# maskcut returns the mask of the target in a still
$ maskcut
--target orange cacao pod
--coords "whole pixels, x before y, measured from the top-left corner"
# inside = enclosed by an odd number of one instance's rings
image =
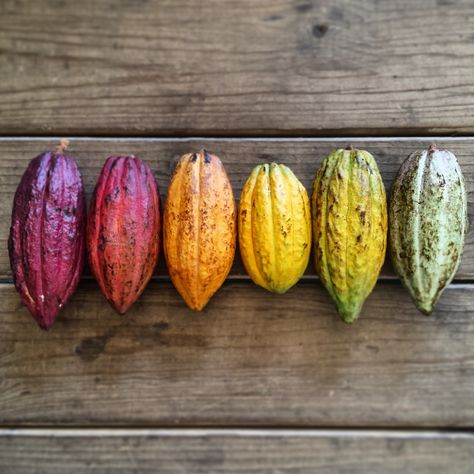
[[[236,208],[230,181],[219,158],[203,150],[198,153],[184,155],[178,163],[170,183],[164,213],[164,251],[169,273],[174,285],[189,307],[194,310],[201,310],[223,283],[231,268],[235,252],[236,238]]]

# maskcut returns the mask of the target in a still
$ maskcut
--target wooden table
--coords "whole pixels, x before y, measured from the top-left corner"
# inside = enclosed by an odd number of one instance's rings
[[[29,160],[64,137],[71,138],[70,154],[78,160],[89,197],[104,159],[111,154],[135,153],[151,165],[164,198],[175,158],[204,146],[222,157],[237,196],[253,165],[272,160],[288,164],[309,189],[314,173],[327,153],[350,142],[375,154],[388,189],[405,155],[434,141],[457,154],[466,178],[471,222],[474,211],[474,3],[469,0],[319,0],[70,0],[2,0],[0,4],[0,458],[0,473],[160,472],[237,473],[474,473],[474,230],[469,231],[462,265],[431,318],[419,314],[387,263],[359,321],[349,327],[340,322],[311,265],[301,282],[284,296],[270,294],[249,281],[238,258],[227,281],[202,314],[189,312],[169,281],[163,263],[139,301],[124,318],[116,315],[102,297],[95,282],[87,276],[49,334],[38,330],[13,288],[6,247],[13,193]]]

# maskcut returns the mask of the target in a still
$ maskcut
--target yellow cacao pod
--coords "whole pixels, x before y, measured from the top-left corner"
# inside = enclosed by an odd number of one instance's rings
[[[284,293],[300,279],[308,264],[311,245],[311,224],[309,200],[306,190],[288,167],[274,163],[256,166],[245,184],[241,195],[238,219],[240,253],[247,272],[255,283],[275,293]]]
[[[201,310],[223,283],[231,268],[235,252],[236,236],[236,211],[234,198],[230,182],[219,157],[204,150],[198,153],[184,155],[177,164],[169,186],[164,212],[163,237],[165,258],[172,282],[189,307],[194,310]]]
[[[353,149],[339,149],[329,155],[324,161],[317,173],[314,181],[312,201],[315,266],[323,284],[334,301],[341,317],[345,322],[350,323],[357,319],[365,300],[374,288],[385,257],[387,238],[387,206],[384,185],[376,163],[372,155],[366,151]]]

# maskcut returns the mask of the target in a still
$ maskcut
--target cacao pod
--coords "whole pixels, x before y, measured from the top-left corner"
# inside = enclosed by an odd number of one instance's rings
[[[88,218],[87,233],[87,245],[90,267],[105,297],[119,314],[124,314],[142,293],[153,273],[158,260],[160,245],[160,232],[161,228],[159,195],[156,181],[150,168],[141,160],[134,156],[113,156],[108,158],[101,172],[91,200]]]
[[[236,230],[236,216],[235,203],[231,186],[223,165],[218,157],[203,150],[199,152],[182,156],[176,167],[169,186],[164,212],[164,252],[171,280],[182,297],[190,308],[199,312],[223,283],[231,268],[235,252]]]
[[[9,240],[9,256],[16,288],[25,304],[41,328],[47,330],[52,326],[59,312],[75,290],[80,279],[85,257],[85,205],[83,185],[81,175],[74,159],[63,154],[67,141],[62,141],[56,152],[44,152],[32,160],[23,175],[15,194]]]
[[[280,294],[284,293],[298,281],[307,267],[311,246],[311,216],[308,196],[306,190],[289,168],[284,165],[273,163],[256,166],[242,189],[239,209],[239,243],[241,256],[246,270],[255,283],[270,291]]]
[[[374,288],[385,257],[387,234],[387,207],[384,185],[376,163],[372,155],[366,151],[348,148],[336,150],[326,158],[317,173],[314,182],[312,200],[313,224],[313,235],[316,269],[323,284],[332,298],[343,321],[351,324],[359,315],[364,301]]]
[[[446,150],[440,150],[433,146],[426,150],[415,152],[408,156],[401,167],[392,188],[390,208],[390,238],[391,256],[394,268],[409,292],[417,308],[425,314],[430,314],[444,289],[450,282],[454,276],[461,260],[467,226],[467,199],[462,172],[454,154]]]

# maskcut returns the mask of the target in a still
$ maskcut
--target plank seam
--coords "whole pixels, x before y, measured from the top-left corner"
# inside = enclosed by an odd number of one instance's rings
[[[343,437],[360,438],[421,439],[429,440],[440,439],[460,440],[461,439],[474,441],[474,430],[434,430],[370,429],[316,429],[312,428],[302,429],[286,429],[276,428],[272,429],[252,428],[132,428],[2,428],[0,432],[0,437],[255,437],[279,437],[328,438],[339,438]]]
[[[445,288],[458,289],[474,289],[474,280],[470,279],[460,279],[458,280],[454,280]],[[236,275],[227,277],[223,284],[224,285],[238,282],[254,284],[248,275]],[[396,277],[382,277],[377,280],[377,284],[381,284],[397,286],[403,286],[400,280]],[[295,288],[297,285],[320,284],[320,279],[312,276],[303,277],[296,283]],[[159,275],[161,276],[155,276],[150,279],[150,282],[172,283],[169,276]],[[14,282],[12,278],[0,278],[0,286],[7,286],[14,285]],[[93,282],[96,280],[91,276],[83,276],[80,282]]]
[[[367,135],[361,134],[354,136],[347,135],[333,136],[286,136],[282,135],[274,136],[237,136],[195,135],[177,136],[137,136],[111,135],[103,136],[97,135],[93,136],[89,135],[76,135],[68,133],[63,134],[47,135],[34,136],[36,135],[21,135],[17,136],[9,135],[0,135],[0,141],[45,141],[58,140],[66,136],[79,141],[106,141],[121,142],[125,141],[136,142],[162,142],[166,143],[173,142],[211,141],[220,142],[317,142],[378,142],[431,141],[456,142],[468,142],[474,140],[474,135],[470,134],[461,136],[425,135],[418,135],[414,136],[406,135],[395,136],[375,135]]]
[[[125,129],[109,127],[110,131],[94,132],[95,137],[104,138],[116,136],[131,136],[139,139],[151,137],[160,137],[173,139],[191,136],[197,134],[217,138],[226,137],[239,138],[247,138],[264,137],[268,138],[277,137],[291,138],[296,137],[340,137],[344,136],[353,137],[365,135],[376,137],[386,136],[395,138],[407,136],[411,137],[422,136],[433,137],[437,136],[448,137],[463,137],[473,135],[473,125],[460,127],[378,127],[329,129],[295,129],[291,130],[279,129],[238,129],[234,130],[214,129],[203,129],[199,131],[190,129],[178,129],[142,131],[134,134],[133,129]],[[86,127],[79,127],[77,132],[58,129],[42,132],[28,131],[26,135],[37,138],[55,135],[67,135],[74,138],[91,134],[82,132],[79,130],[90,130]],[[23,136],[22,131],[6,133],[5,136]]]

